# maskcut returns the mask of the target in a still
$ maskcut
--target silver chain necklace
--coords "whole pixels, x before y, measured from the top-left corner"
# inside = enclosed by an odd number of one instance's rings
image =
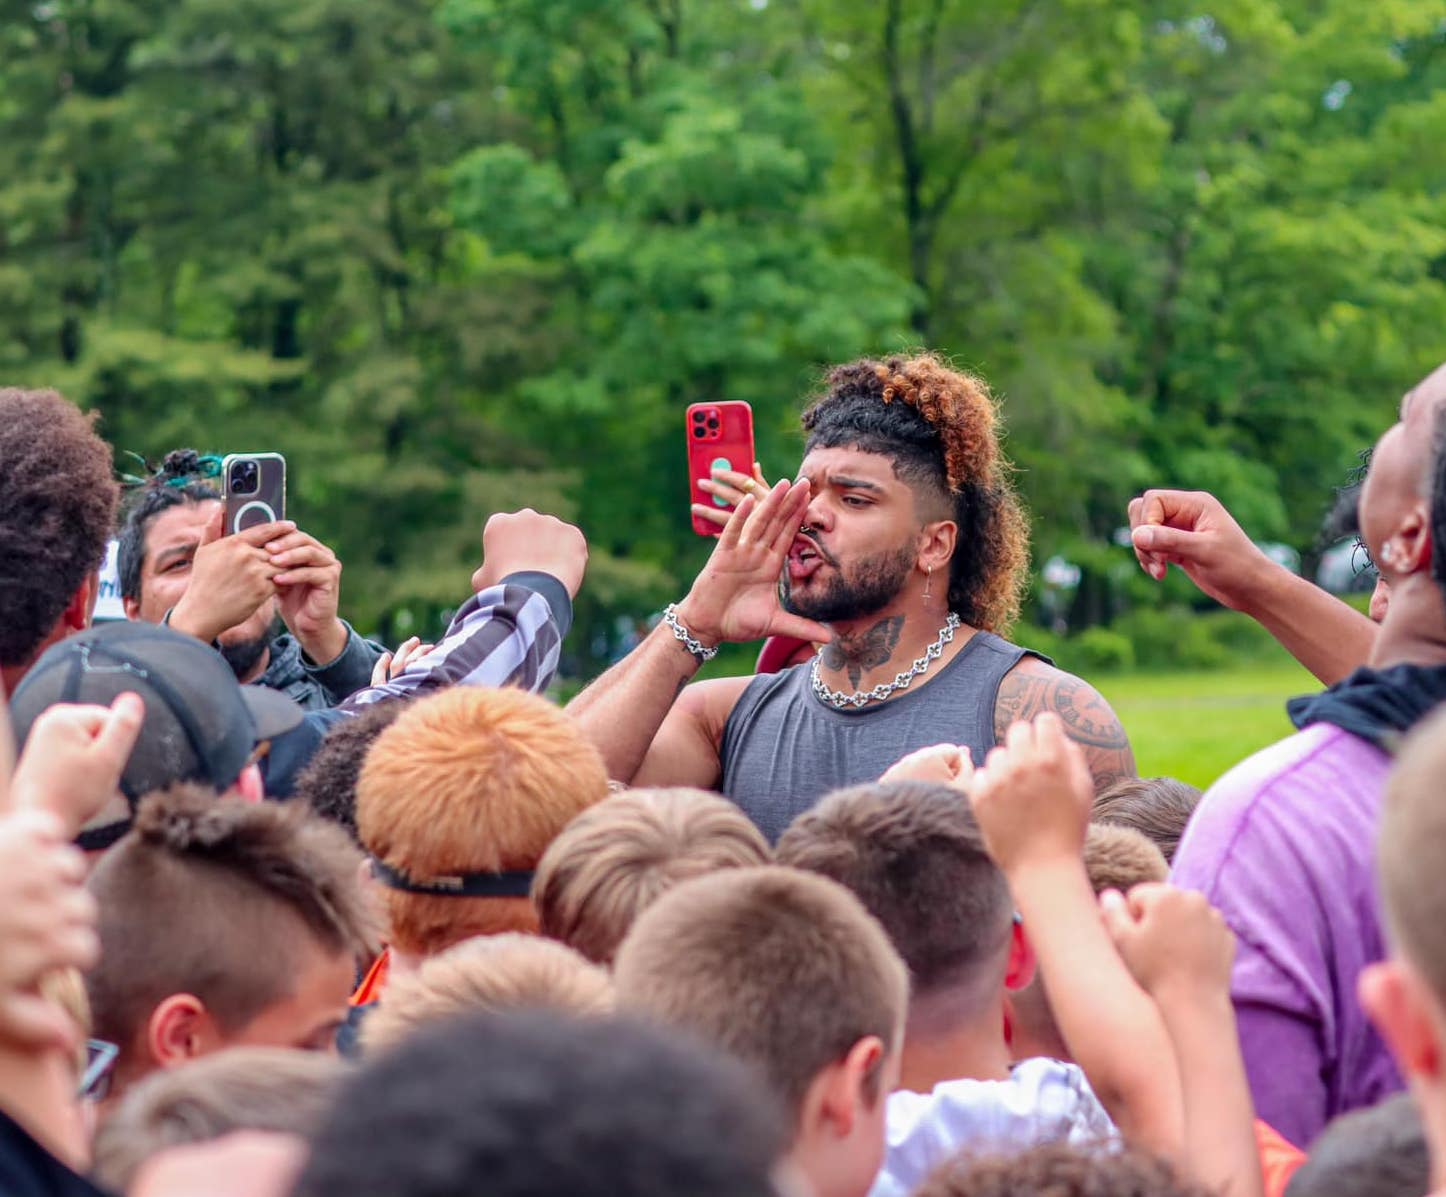
[[[925,673],[933,662],[941,656],[946,645],[952,641],[961,623],[960,617],[951,611],[938,637],[913,664],[909,669],[898,673],[892,682],[879,684],[870,690],[847,693],[829,689],[820,678],[820,657],[816,655],[811,665],[811,683],[814,694],[821,701],[835,709],[860,708],[870,702],[882,702],[896,692],[907,689],[914,679]]]

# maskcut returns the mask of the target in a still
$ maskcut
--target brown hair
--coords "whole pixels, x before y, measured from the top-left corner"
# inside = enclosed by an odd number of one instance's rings
[[[1160,850],[1141,833],[1125,826],[1091,824],[1087,830],[1083,852],[1085,868],[1096,895],[1112,888],[1125,893],[1136,885],[1167,880],[1170,867]]]
[[[328,730],[315,752],[297,777],[294,797],[310,806],[313,810],[343,827],[356,839],[356,790],[358,778],[371,745],[405,708],[405,700],[394,699],[377,702],[364,707],[355,716],[341,720]]]
[[[1117,782],[1098,795],[1094,803],[1091,818],[1095,823],[1128,827],[1139,832],[1154,843],[1168,862],[1172,861],[1180,839],[1201,796],[1201,791],[1187,783],[1168,777],[1128,778]]]
[[[780,839],[776,851],[777,863],[824,875],[848,888],[882,925],[908,967],[914,1002],[938,992],[967,988],[986,1000],[1003,985],[1005,952],[1010,936],[1012,904],[1004,877],[986,851],[968,803],[958,791],[938,784],[912,782],[867,784],[835,791],[797,818]]]
[[[937,1168],[914,1192],[913,1197],[1064,1197],[1209,1197],[1209,1190],[1181,1177],[1167,1160],[1139,1150],[1108,1144],[1080,1146],[1054,1143],[999,1155],[960,1154]]]
[[[608,964],[639,913],[670,888],[684,880],[723,868],[768,864],[771,856],[765,837],[733,803],[706,791],[682,787],[631,790],[612,796],[574,818],[543,854],[533,883],[532,896],[542,933],[569,945],[594,962]]]
[[[1394,945],[1422,977],[1438,1001],[1446,1006],[1446,887],[1441,884],[1440,863],[1446,853],[1446,804],[1441,801],[1441,778],[1446,775],[1446,707],[1424,720],[1409,735],[1387,781],[1384,806],[1377,843],[1377,858],[1383,905]]]
[[[505,933],[469,939],[423,962],[417,973],[394,977],[388,984],[385,1001],[369,1014],[361,1029],[361,1042],[366,1053],[388,1048],[422,1027],[463,1012],[546,1009],[577,1016],[603,1016],[613,1011],[613,989],[609,973],[564,945],[532,935]]]
[[[759,1070],[796,1118],[809,1086],[823,1069],[844,1059],[859,1040],[876,1035],[887,1053],[897,1050],[908,996],[907,972],[881,927],[846,889],[825,878],[778,866],[725,870],[678,885],[643,912],[618,952],[614,973],[619,1003],[696,1034]]]
[[[126,1192],[139,1169],[154,1155],[170,1147],[208,1141],[238,1130],[274,1131],[307,1136],[319,1128],[332,1105],[338,1085],[350,1070],[339,1057],[272,1047],[236,1047],[198,1058],[178,1068],[155,1071],[132,1087],[100,1127],[95,1140],[94,1178],[108,1191]]]
[[[934,352],[877,359],[866,358],[833,368],[825,377],[826,393],[803,412],[802,423],[807,435],[806,450],[847,446],[892,457],[896,476],[934,493],[958,526],[958,539],[950,564],[949,605],[969,625],[995,631],[1005,630],[1017,617],[1028,565],[1028,524],[1011,482],[1012,468],[1000,449],[996,403],[982,378],[954,367]]]
[[[94,432],[95,414],[85,414],[55,391],[0,388],[0,585],[0,666],[28,665],[89,573],[100,568],[114,524],[118,495],[110,447]]]
[[[375,947],[375,926],[358,881],[360,858],[345,833],[298,804],[250,803],[238,798],[220,798],[202,786],[180,785],[140,800],[132,831],[101,859],[87,882],[99,905],[100,962],[86,977],[98,1035],[127,1050],[157,1004],[174,993],[191,993],[200,999],[225,1032],[237,1030],[292,989],[299,941],[309,937],[327,951],[364,959]]]
[[[606,770],[598,753],[563,712],[545,699],[514,688],[457,687],[411,704],[373,743],[358,780],[356,816],[360,841],[373,857],[413,877],[534,869],[549,844],[574,816],[608,794]],[[386,889],[384,899],[391,943],[403,952],[432,955],[471,935],[536,930],[536,917],[527,898],[467,898],[418,894]]]

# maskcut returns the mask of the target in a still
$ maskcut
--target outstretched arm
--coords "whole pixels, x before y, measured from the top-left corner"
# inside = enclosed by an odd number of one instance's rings
[[[1262,1175],[1254,1128],[1252,1102],[1241,1053],[1229,988],[1235,939],[1222,918],[1200,894],[1161,884],[1135,886],[1126,897],[1112,890],[1102,896],[1101,908],[1107,927],[1133,975],[1154,1000],[1170,1036],[1181,1078],[1185,1118],[1185,1158],[1193,1177],[1224,1197],[1263,1197]]]
[[[1129,512],[1134,550],[1142,568],[1155,580],[1163,580],[1169,563],[1179,566],[1203,592],[1229,608],[1243,612],[1261,624],[1295,658],[1325,685],[1333,684],[1367,661],[1377,628],[1371,620],[1318,587],[1268,558],[1250,539],[1218,499],[1206,492],[1151,490],[1130,502]]]
[[[1044,712],[1051,712],[1060,718],[1067,735],[1083,749],[1097,794],[1120,780],[1137,776],[1135,760],[1125,730],[1105,699],[1090,684],[1035,657],[1024,657],[1002,680],[996,700],[994,726],[996,741],[1003,744],[1010,725],[1017,721],[1027,721]]]
[[[1067,738],[1061,718],[1047,711],[1030,722],[1011,725],[1004,746],[993,749],[970,783],[970,800],[988,851],[1005,875],[1037,957],[1060,1033],[1102,1104],[1127,1138],[1149,1149],[1177,1157],[1184,1139],[1179,1081],[1168,1035],[1154,1004],[1134,981],[1103,925],[1081,856],[1094,792],[1080,748]]]

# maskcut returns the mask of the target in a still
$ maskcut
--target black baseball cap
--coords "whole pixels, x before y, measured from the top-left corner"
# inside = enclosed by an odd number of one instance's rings
[[[121,693],[131,691],[142,697],[146,710],[138,740],[120,780],[120,788],[132,805],[141,795],[184,781],[206,782],[222,792],[236,781],[258,743],[297,727],[304,715],[297,703],[272,689],[238,683],[228,664],[210,645],[163,625],[129,620],[97,626],[54,644],[30,669],[9,700],[18,743],[23,744],[34,722],[45,709],[59,703],[108,704]]]

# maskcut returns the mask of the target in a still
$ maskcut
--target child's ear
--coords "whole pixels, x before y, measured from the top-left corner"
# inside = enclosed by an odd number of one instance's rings
[[[1032,946],[1021,922],[1016,920],[1011,926],[1011,935],[1004,982],[1007,991],[1018,991],[1028,986],[1035,977],[1037,960]]]
[[[884,1073],[885,1051],[882,1041],[876,1036],[866,1036],[855,1043],[843,1059],[826,1067],[814,1078],[803,1104],[805,1123],[813,1122],[832,1139],[846,1139],[851,1135],[862,1111],[873,1107],[887,1096]]]
[[[1357,987],[1359,1000],[1387,1044],[1399,1068],[1405,1076],[1435,1081],[1440,1078],[1442,1061],[1441,1027],[1436,1016],[1435,1004],[1427,987],[1410,966],[1396,958],[1368,966],[1360,976]]]
[[[167,997],[153,1009],[146,1028],[147,1048],[154,1063],[163,1068],[177,1067],[189,1060],[219,1049],[221,1045],[221,1038],[212,1018],[203,1003],[192,994],[182,993]]]

